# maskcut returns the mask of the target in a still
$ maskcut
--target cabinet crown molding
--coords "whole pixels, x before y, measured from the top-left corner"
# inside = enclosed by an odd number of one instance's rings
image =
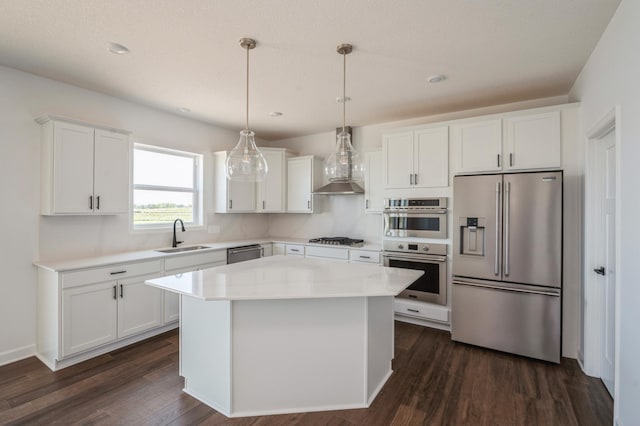
[[[50,114],[44,114],[34,119],[38,124],[42,125],[50,121],[60,121],[68,123],[91,127],[112,132],[118,133],[126,135],[129,135],[133,132],[126,130],[120,129],[105,125],[92,123],[81,120],[66,117]]]

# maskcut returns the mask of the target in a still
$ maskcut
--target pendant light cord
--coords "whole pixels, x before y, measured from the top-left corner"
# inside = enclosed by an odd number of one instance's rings
[[[249,130],[249,50],[250,50],[248,45],[246,48],[246,104],[246,111],[245,130]]]
[[[346,124],[346,52],[343,52],[343,100],[342,98],[343,106],[343,125],[342,132],[345,132]]]

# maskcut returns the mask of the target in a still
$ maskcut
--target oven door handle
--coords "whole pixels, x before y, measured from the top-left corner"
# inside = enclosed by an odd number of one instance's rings
[[[389,260],[418,260],[430,262],[447,262],[447,257],[435,256],[399,256],[396,254],[383,254],[382,257]]]

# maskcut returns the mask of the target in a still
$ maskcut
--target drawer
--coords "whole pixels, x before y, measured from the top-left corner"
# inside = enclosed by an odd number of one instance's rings
[[[156,260],[134,263],[112,265],[112,266],[88,269],[62,273],[62,288],[68,288],[88,284],[120,279],[122,278],[161,273],[162,269],[162,260]]]
[[[449,309],[444,306],[437,305],[416,301],[399,298],[394,298],[394,310],[396,314],[414,317],[432,321],[445,322],[449,322]]]
[[[286,244],[285,251],[286,255],[293,255],[304,256],[305,252],[305,245]]]
[[[175,256],[165,258],[165,272],[170,272],[177,269],[189,268],[192,267],[194,271],[199,265],[222,262],[226,263],[227,254],[226,250],[217,250],[213,251],[209,251],[191,254]]]
[[[310,257],[314,257],[327,258],[339,260],[345,260],[345,261],[349,259],[349,249],[343,248],[322,247],[314,246],[305,246],[305,256]]]
[[[357,250],[351,249],[350,252],[350,262],[364,262],[371,263],[380,264],[380,251]]]

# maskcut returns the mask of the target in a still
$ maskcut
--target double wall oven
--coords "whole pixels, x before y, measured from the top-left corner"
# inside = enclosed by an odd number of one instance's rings
[[[447,305],[447,245],[443,243],[435,243],[420,241],[421,238],[438,239],[447,239],[447,198],[399,198],[385,200],[385,208],[383,212],[384,224],[384,236],[390,239],[383,240],[383,261],[385,266],[419,270],[424,271],[424,275],[417,280],[397,297],[410,299],[442,305]]]

